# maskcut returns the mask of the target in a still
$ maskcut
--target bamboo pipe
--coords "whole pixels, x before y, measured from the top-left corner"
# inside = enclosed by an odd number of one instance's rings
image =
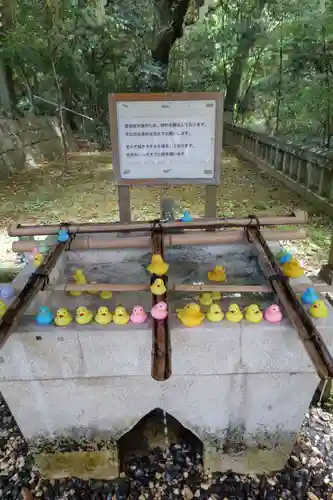
[[[170,378],[171,374],[171,344],[169,322],[168,316],[163,320],[158,320],[153,317],[152,332],[152,359],[151,372],[152,378],[158,381],[164,381]],[[164,260],[164,238],[161,228],[155,227],[151,234],[152,254],[159,254]],[[167,290],[163,295],[159,296],[152,294],[152,306],[154,306],[160,302],[165,302],[168,306],[168,295]],[[162,279],[165,284],[167,284],[167,276],[163,276],[156,279]],[[155,277],[151,276],[151,282],[155,281]]]
[[[271,285],[240,285],[218,284],[171,284],[167,287],[169,292],[208,292],[219,291],[223,293],[272,293],[273,291]],[[50,285],[46,287],[46,291],[61,292],[68,292],[72,291],[89,292],[91,291],[96,292],[104,291],[121,292],[131,292],[149,291],[151,287],[147,284],[134,284],[92,283],[83,285],[68,283],[70,284],[64,284]],[[300,284],[291,286],[296,293],[303,293],[309,286],[319,293],[333,293],[333,287],[325,284]]]
[[[0,321],[0,348],[2,348],[9,336],[12,328],[24,313],[31,302],[40,290],[42,290],[51,273],[64,250],[67,250],[70,240],[66,242],[60,242],[46,255],[43,263],[36,271],[31,274],[23,288],[5,312]]]
[[[150,284],[110,284],[102,283],[76,284],[69,283],[69,284],[48,285],[46,288],[47,291],[57,291],[68,292],[72,291],[87,292],[99,292],[103,291],[122,292],[127,292],[150,291]]]
[[[251,243],[257,252],[265,270],[267,277],[271,279],[272,286],[280,303],[287,314],[290,320],[298,332],[299,337],[303,344],[320,378],[325,379],[333,377],[333,358],[320,334],[310,317],[300,303],[297,298],[294,291],[291,287],[289,281],[284,279],[280,268],[263,237],[260,231],[256,228],[250,228],[247,230]]]
[[[69,223],[49,225],[21,225],[17,223],[12,223],[8,228],[8,236],[26,236],[49,235],[56,235],[58,230],[65,227],[73,234],[86,233],[123,232],[148,231],[152,228],[152,223],[139,221],[126,224],[117,222],[113,223],[93,223],[79,224]],[[191,222],[185,223],[175,221],[162,223],[163,230],[174,229],[196,229],[212,227],[216,228],[223,227],[242,227],[248,225],[252,219],[247,218],[200,219],[196,219]],[[288,216],[278,216],[260,217],[259,220],[261,226],[295,225],[308,223],[308,214],[304,211],[297,211]],[[250,225],[255,226],[257,223],[254,219]]]
[[[237,229],[233,230],[226,230],[210,233],[201,231],[191,232],[184,234],[166,234],[164,237],[164,246],[167,247],[183,245],[206,245],[223,244],[240,243],[247,241],[243,229]],[[150,236],[145,236],[114,238],[106,239],[92,238],[89,236],[84,236],[80,238],[75,238],[70,246],[71,250],[86,250],[93,249],[97,250],[133,248],[148,248],[150,245]],[[307,234],[305,229],[290,230],[290,231],[285,230],[263,229],[262,233],[266,241],[295,240],[306,238]],[[31,241],[15,241],[12,246],[13,252],[31,252],[38,246],[37,242]]]

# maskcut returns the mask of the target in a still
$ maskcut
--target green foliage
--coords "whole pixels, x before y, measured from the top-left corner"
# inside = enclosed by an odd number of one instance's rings
[[[333,129],[332,108],[333,5],[327,2],[323,12],[317,0],[234,0],[230,2],[220,0],[202,22],[195,14],[196,1],[189,1],[183,36],[175,38],[170,45],[171,50],[167,72],[167,88],[172,91],[211,90],[224,90],[227,94],[228,106],[234,109],[234,116],[237,121],[274,133],[329,146]],[[108,113],[107,96],[113,92],[138,92],[150,89],[153,81],[163,78],[163,67],[151,57],[162,36],[167,37],[172,24],[163,9],[169,3],[162,0],[114,0],[103,10],[104,0],[16,0],[15,14],[5,31],[0,48],[0,57],[6,68],[10,68],[13,82],[12,95],[16,111],[42,113],[55,112],[51,105],[35,99],[33,94],[94,118],[92,122],[66,114],[66,120],[89,135],[103,132],[104,136],[108,136]],[[180,0],[173,0],[171,9],[176,9]],[[197,20],[193,26],[187,26],[189,18]]]

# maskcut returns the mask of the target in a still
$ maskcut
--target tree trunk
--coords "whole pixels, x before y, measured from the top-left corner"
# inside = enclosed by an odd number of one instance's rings
[[[12,114],[15,104],[16,99],[12,67],[6,61],[2,60],[0,62],[0,104],[4,111],[9,114]],[[2,24],[1,30],[3,39],[6,37],[6,33],[12,26],[14,21],[16,6],[16,0],[4,0],[1,10],[2,14],[1,20]]]
[[[190,0],[155,0],[154,3],[157,25],[156,44],[152,51],[152,60],[156,67],[157,71],[152,74],[148,85],[151,90],[162,91],[167,90],[167,77],[171,50],[175,42],[183,36],[183,25],[190,2]]]
[[[0,110],[4,110],[2,111],[7,114],[11,114],[12,112],[12,105],[10,93],[7,81],[6,70],[4,63],[0,60]]]
[[[258,36],[260,28],[259,21],[263,10],[268,0],[259,0],[258,5],[249,17],[249,22],[248,27],[240,38],[236,52],[233,58],[234,60],[230,76],[228,80],[225,103],[225,113],[233,113],[234,106],[237,100],[245,65],[249,55],[250,50],[253,46]]]
[[[276,94],[276,116],[275,131],[275,135],[277,135],[279,131],[280,121],[280,114],[282,97],[283,65],[283,39],[281,34],[279,45],[279,77],[278,86]]]

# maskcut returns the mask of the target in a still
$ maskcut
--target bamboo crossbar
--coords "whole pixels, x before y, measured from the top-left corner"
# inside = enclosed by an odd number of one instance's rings
[[[167,288],[169,292],[209,292],[218,291],[222,293],[273,293],[271,285],[240,285],[218,284],[168,284]],[[147,284],[131,284],[109,283],[93,283],[82,285],[69,283],[65,284],[50,285],[46,287],[46,291],[67,292],[73,291],[88,292],[99,292],[103,291],[122,292],[132,292],[149,291],[151,287]],[[311,286],[317,293],[333,293],[333,287],[326,284],[321,284],[311,284]],[[293,290],[297,293],[303,293],[310,285],[308,284],[299,284],[293,286]]]
[[[244,243],[246,240],[243,228],[242,229],[222,230],[211,233],[202,231],[194,231],[181,234],[164,234],[164,246],[168,247],[184,245],[212,245],[221,244]],[[151,244],[150,235],[133,237],[134,236],[107,239],[103,238],[93,238],[87,235],[75,238],[70,246],[71,250],[97,250],[133,248],[148,248]],[[307,234],[306,229],[285,230],[263,229],[262,233],[266,241],[297,240],[306,238]],[[14,252],[31,252],[40,244],[37,241],[15,241],[12,246]]]
[[[56,235],[59,229],[66,227],[70,233],[74,234],[91,233],[110,233],[125,232],[148,231],[152,228],[152,223],[146,222],[134,222],[127,224],[117,222],[113,223],[90,223],[82,224],[68,223],[48,225],[21,225],[17,223],[11,224],[8,228],[8,236],[27,236],[50,235]],[[234,227],[244,227],[250,223],[254,226],[258,223],[246,216],[246,218],[200,219],[196,219],[191,222],[184,223],[176,221],[162,223],[164,232],[170,229],[198,229],[211,228]],[[287,216],[266,216],[259,217],[260,226],[298,225],[307,223],[308,217],[306,211],[297,211]]]

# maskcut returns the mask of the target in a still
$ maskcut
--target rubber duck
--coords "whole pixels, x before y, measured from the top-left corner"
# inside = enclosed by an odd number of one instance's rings
[[[112,322],[112,315],[106,306],[101,306],[97,311],[97,312],[94,319],[96,323],[100,324],[101,325],[106,325]]]
[[[159,320],[164,320],[168,315],[168,311],[167,304],[163,301],[157,303],[152,307],[151,311],[151,315],[154,319]]]
[[[78,285],[87,284],[87,280],[84,273],[82,269],[76,269],[73,275],[73,278],[76,284]],[[70,295],[74,296],[78,296],[82,295],[82,292],[80,291],[69,291]]]
[[[135,306],[132,311],[130,318],[131,322],[135,324],[139,324],[144,323],[147,319],[147,314],[144,310],[142,306]]]
[[[184,223],[188,222],[192,222],[193,220],[193,218],[190,212],[186,209],[184,209],[182,217],[178,220],[181,222],[185,222]]]
[[[113,314],[113,320],[115,324],[119,325],[123,325],[128,323],[130,319],[130,317],[125,308],[121,306],[117,306]]]
[[[223,282],[226,280],[226,276],[225,269],[223,266],[218,265],[214,267],[213,271],[209,271],[208,274],[208,278],[210,281]]]
[[[161,278],[157,278],[151,286],[150,288],[153,295],[160,296],[164,295],[166,292],[166,288],[164,282]]]
[[[258,323],[263,320],[263,315],[259,308],[257,304],[252,304],[245,308],[245,318],[248,322],[253,323]]]
[[[201,305],[205,306],[209,306],[213,303],[212,294],[208,292],[207,292],[200,294],[200,298],[199,300]]]
[[[280,251],[277,257],[279,264],[281,265],[291,261],[293,257],[292,253],[287,251],[285,249]]]
[[[151,262],[152,263],[147,266],[148,273],[149,272],[158,276],[162,276],[166,274],[168,272],[169,266],[163,259],[161,255],[157,254],[153,254],[152,257]]]
[[[177,309],[177,316],[182,323],[183,324],[188,327],[192,327],[199,326],[203,321],[205,316],[202,312],[199,304],[193,303],[189,303],[182,309]]]
[[[87,292],[91,295],[95,295],[99,292],[94,290],[90,290]],[[90,282],[90,284],[94,284],[95,286],[96,282]]]
[[[9,300],[13,298],[15,296],[15,292],[14,287],[10,284],[1,284],[0,287],[0,298],[5,300]]]
[[[328,317],[328,309],[324,301],[322,300],[316,300],[309,309],[309,312],[313,318],[324,318]]]
[[[289,278],[296,278],[300,277],[304,275],[304,270],[296,259],[292,259],[292,260],[281,265],[281,269],[284,275]]]
[[[36,323],[39,325],[48,325],[52,323],[54,318],[54,317],[48,306],[41,306],[35,318]]]
[[[100,294],[100,298],[105,299],[111,299],[113,295],[112,291],[101,291]]]
[[[238,305],[236,304],[230,304],[226,313],[226,319],[229,321],[237,323],[241,321],[243,319],[243,315]]]
[[[308,305],[312,305],[315,301],[319,299],[319,297],[315,290],[312,288],[307,288],[301,296],[301,302],[304,304]]]
[[[1,300],[0,301],[0,317],[1,319],[4,315],[7,309],[7,305]]]
[[[33,263],[36,268],[37,268],[41,266],[44,260],[44,256],[41,253],[37,252],[33,254]]]
[[[79,306],[76,310],[76,322],[81,325],[85,325],[91,322],[93,318],[93,316],[92,312],[87,309],[87,308],[83,306]]]
[[[277,323],[280,322],[283,316],[282,314],[279,306],[275,304],[274,304],[272,305],[271,305],[265,310],[264,315],[264,319],[269,322],[273,323]]]
[[[69,233],[67,229],[59,229],[57,233],[57,242],[60,243],[64,243],[68,241],[70,237]]]
[[[209,309],[209,310],[206,315],[207,319],[212,322],[218,322],[224,319],[224,314],[218,304],[212,304]]]
[[[213,291],[212,294],[212,300],[214,301],[223,299],[222,298],[222,296],[221,292],[217,291]]]
[[[67,308],[61,308],[57,310],[55,317],[54,322],[56,326],[66,326],[72,322],[72,316],[69,312]]]
[[[81,284],[79,285],[87,284],[87,279],[85,275],[83,270],[81,269],[76,269],[73,275],[74,280],[76,284]]]

